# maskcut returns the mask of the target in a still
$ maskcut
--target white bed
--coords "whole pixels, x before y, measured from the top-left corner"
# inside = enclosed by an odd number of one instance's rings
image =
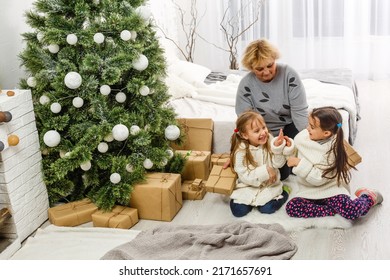
[[[229,152],[230,148],[230,137],[235,127],[236,115],[234,106],[237,86],[243,74],[229,74],[224,76],[222,73],[213,73],[205,67],[192,63],[184,61],[180,61],[171,65],[168,69],[168,78],[165,80],[172,97],[168,104],[173,107],[176,113],[178,118],[209,118],[214,121],[213,144],[213,153],[218,153]],[[311,70],[299,72],[306,90],[309,109],[322,106],[334,106],[338,108],[343,118],[343,128],[346,140],[353,144],[356,136],[357,126],[357,121],[360,119],[359,114],[359,107],[357,91],[353,80],[351,71],[347,69],[333,69],[329,70]],[[219,77],[223,81],[218,81]]]

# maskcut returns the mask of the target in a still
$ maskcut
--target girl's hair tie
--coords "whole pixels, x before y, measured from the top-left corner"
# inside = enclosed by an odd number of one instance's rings
[[[340,128],[342,127],[342,123],[337,123],[337,127]]]
[[[234,133],[240,132],[239,131],[236,127],[234,130]]]

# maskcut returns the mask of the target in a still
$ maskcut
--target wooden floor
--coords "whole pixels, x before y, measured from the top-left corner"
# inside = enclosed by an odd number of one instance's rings
[[[363,159],[362,163],[358,165],[358,171],[353,173],[351,185],[352,192],[362,185],[380,190],[384,197],[384,201],[382,205],[375,206],[366,216],[355,222],[352,228],[346,230],[308,229],[290,234],[293,241],[297,244],[298,250],[293,259],[300,260],[333,260],[337,259],[352,260],[390,260],[390,237],[390,221],[390,202],[390,188],[387,181],[387,172],[390,172],[390,114],[387,106],[390,106],[390,81],[357,81],[361,108],[361,119],[358,123],[358,132],[354,147],[359,152]],[[231,215],[228,205],[228,198],[210,193],[205,199],[196,203],[186,203],[173,220],[171,224],[208,224],[228,222],[237,219]],[[131,229],[142,230],[152,228],[164,222],[142,220]],[[226,203],[220,203],[222,198]]]

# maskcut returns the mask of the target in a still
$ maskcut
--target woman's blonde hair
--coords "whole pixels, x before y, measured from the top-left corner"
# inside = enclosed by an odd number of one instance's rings
[[[277,60],[280,56],[278,49],[265,39],[260,39],[252,42],[247,46],[242,59],[242,64],[245,68],[249,70],[253,70],[253,67],[259,64],[265,60],[272,58],[273,59]]]
[[[235,164],[235,155],[236,151],[240,148],[242,142],[245,146],[245,156],[243,164],[246,166],[253,165],[251,166],[257,167],[257,163],[253,157],[249,149],[249,141],[243,138],[242,135],[246,132],[247,124],[252,123],[256,121],[265,126],[266,127],[265,121],[261,114],[252,110],[249,110],[242,113],[237,119],[236,124],[236,128],[231,138],[230,160],[231,164],[231,168],[233,169]],[[268,136],[268,141],[262,148],[266,150],[266,155],[272,156],[270,151],[271,151],[269,138]]]

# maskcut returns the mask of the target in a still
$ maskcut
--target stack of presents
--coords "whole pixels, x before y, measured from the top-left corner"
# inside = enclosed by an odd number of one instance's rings
[[[186,156],[186,161],[182,174],[166,173],[147,173],[146,182],[135,185],[128,206],[116,206],[109,212],[100,211],[90,200],[86,199],[53,207],[48,210],[50,223],[60,226],[75,226],[92,221],[94,226],[101,227],[121,228],[128,229],[137,223],[139,219],[166,221],[171,221],[180,210],[184,200],[202,200],[207,192],[219,193],[223,195],[230,195],[233,190],[237,176],[230,168],[223,169],[223,165],[229,159],[229,154],[212,154],[213,121],[209,119],[179,119],[185,137],[182,146],[172,145],[175,152]]]

